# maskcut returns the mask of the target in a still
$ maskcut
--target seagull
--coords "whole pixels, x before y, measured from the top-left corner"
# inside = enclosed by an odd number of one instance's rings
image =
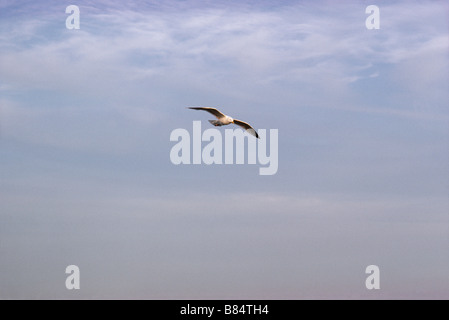
[[[189,109],[198,110],[203,110],[208,112],[214,115],[218,120],[209,120],[209,121],[212,125],[217,126],[227,125],[233,123],[241,127],[251,134],[257,138],[259,138],[258,134],[249,124],[245,122],[240,120],[234,119],[231,117],[224,114],[215,108],[209,107],[188,107]]]

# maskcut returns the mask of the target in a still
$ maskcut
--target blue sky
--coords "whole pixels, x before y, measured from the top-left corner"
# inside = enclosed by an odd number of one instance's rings
[[[127,4],[117,1],[76,2],[52,1],[28,2],[2,1],[0,11],[0,298],[145,298],[149,299],[208,298],[292,299],[311,298],[448,298],[449,188],[448,78],[449,74],[447,5],[442,1],[391,1],[385,2],[343,1],[336,4],[325,1],[145,1]],[[173,165],[170,161],[170,132],[177,128],[192,129],[192,120],[202,120],[204,129],[210,116],[185,109],[185,106],[218,106],[225,113],[250,122],[256,129],[279,129],[279,170],[275,176],[260,176],[256,165]],[[365,268],[372,263],[381,267],[381,290],[369,292],[365,287]],[[65,288],[65,266],[77,264],[81,271],[81,290],[69,291]],[[380,7],[380,30],[365,29],[365,8],[372,3]],[[65,29],[66,7],[71,4],[80,6],[80,30]]]

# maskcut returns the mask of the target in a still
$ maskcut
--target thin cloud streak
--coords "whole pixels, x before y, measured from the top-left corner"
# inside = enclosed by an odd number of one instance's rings
[[[317,89],[334,88],[330,95],[350,94],[349,83],[369,77],[376,72],[373,66],[371,75],[359,74],[359,66],[389,63],[401,64],[417,55],[417,48],[427,48],[419,57],[424,60],[438,52],[447,49],[447,42],[442,45],[443,35],[436,31],[412,37],[400,25],[408,21],[403,14],[392,16],[397,22],[393,24],[394,30],[380,31],[382,36],[377,37],[358,27],[360,18],[349,4],[338,8],[329,22],[329,15],[319,20],[313,11],[293,8],[293,13],[298,14],[300,18],[282,8],[273,12],[257,11],[241,12],[230,9],[191,9],[184,13],[136,12],[125,10],[90,15],[82,29],[75,35],[68,34],[61,42],[49,42],[28,48],[19,48],[3,55],[0,69],[6,81],[60,90],[67,87],[88,90],[95,83],[101,82],[104,96],[122,84],[117,78],[130,81],[133,85],[138,81],[147,83],[162,78],[170,79],[182,77],[207,89],[236,77],[237,70],[241,74],[237,83],[273,84],[287,82],[292,84],[312,86]],[[435,4],[425,10],[422,19],[427,19],[441,8]],[[29,21],[17,28],[28,35],[36,21]],[[432,75],[445,79],[447,64],[440,72]],[[394,6],[384,10],[395,12]],[[408,64],[408,72],[414,68]],[[246,85],[251,91],[255,87]],[[420,71],[417,76],[425,76]],[[202,74],[200,79],[194,74]],[[330,29],[330,25],[339,27]],[[8,47],[8,40],[3,46]]]

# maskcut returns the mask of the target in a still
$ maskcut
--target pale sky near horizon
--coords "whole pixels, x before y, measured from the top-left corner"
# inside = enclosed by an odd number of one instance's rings
[[[179,1],[59,1],[0,1],[0,299],[96,299],[128,298],[151,299],[284,299],[331,298],[344,299],[449,298],[449,37],[448,4],[443,1]],[[274,176],[260,176],[258,165],[173,165],[170,160],[170,133],[179,127],[192,131],[192,121],[201,120],[203,130],[211,127],[206,112],[187,110],[186,106],[216,106],[233,117],[250,122],[256,129],[279,130],[279,169]],[[73,264],[81,268],[81,290],[66,290],[65,267]],[[366,290],[366,266],[379,265],[381,290]],[[380,30],[367,30],[365,7],[373,4],[380,8]],[[80,8],[80,30],[66,29],[66,6],[74,4]]]

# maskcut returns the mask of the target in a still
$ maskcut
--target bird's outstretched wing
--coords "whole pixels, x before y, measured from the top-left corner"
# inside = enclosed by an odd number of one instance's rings
[[[225,115],[215,108],[209,107],[187,107],[190,109],[199,110],[203,110],[208,112],[212,114],[219,119],[223,117],[225,117]]]
[[[257,132],[247,123],[239,120],[234,119],[233,123],[243,128],[251,134],[257,138],[259,138],[259,136]]]

